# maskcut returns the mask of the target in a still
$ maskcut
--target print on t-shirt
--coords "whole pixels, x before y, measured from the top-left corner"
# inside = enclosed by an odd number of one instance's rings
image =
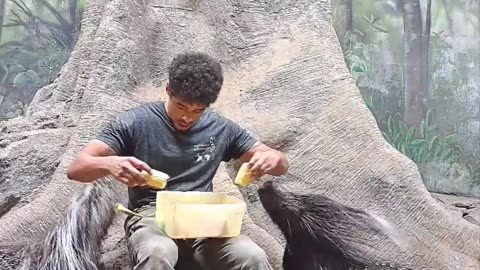
[[[194,150],[196,157],[195,163],[196,162],[203,162],[211,160],[214,160],[215,156],[215,137],[211,136],[208,143],[200,144],[195,144],[194,146]]]

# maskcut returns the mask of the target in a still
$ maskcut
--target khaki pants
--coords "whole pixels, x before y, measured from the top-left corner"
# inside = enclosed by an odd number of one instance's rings
[[[169,238],[161,229],[157,227],[153,217],[147,217],[143,218],[135,217],[129,217],[125,223],[125,228],[134,261],[134,270],[173,270],[179,260],[182,260],[182,254],[193,253],[193,259],[205,270],[273,270],[267,259],[266,253],[248,237],[244,235],[232,238],[190,239],[182,240]],[[138,212],[142,215],[148,215],[154,213],[155,206],[146,207]]]

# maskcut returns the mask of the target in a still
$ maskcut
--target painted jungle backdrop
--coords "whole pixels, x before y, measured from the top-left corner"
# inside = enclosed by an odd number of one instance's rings
[[[397,149],[409,157],[418,165],[427,188],[431,191],[460,194],[472,196],[480,196],[480,9],[478,0],[333,0],[333,21],[343,50],[346,63],[356,82],[368,107],[374,115],[385,139]]]
[[[428,190],[436,192],[451,193],[480,197],[480,13],[479,0],[332,0],[334,25],[343,50],[346,64],[355,79],[368,107],[374,115],[385,138],[390,144],[413,160],[418,166]],[[81,27],[81,19],[86,0],[0,0],[0,119],[5,120],[23,115],[29,103],[38,89],[54,81],[74,47]]]
[[[53,81],[57,76],[72,51],[79,33],[82,13],[86,0],[0,0],[0,119],[7,119],[23,115],[26,108],[37,90]]]

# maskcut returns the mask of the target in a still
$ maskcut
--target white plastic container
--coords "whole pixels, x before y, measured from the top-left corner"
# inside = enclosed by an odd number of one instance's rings
[[[203,238],[211,238],[234,237],[240,235],[243,218],[246,212],[246,204],[242,201],[232,196],[221,193],[192,191],[188,192],[172,191],[157,191],[155,222],[170,237],[174,239]]]

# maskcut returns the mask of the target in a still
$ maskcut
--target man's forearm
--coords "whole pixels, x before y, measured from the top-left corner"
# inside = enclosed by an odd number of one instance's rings
[[[92,182],[109,174],[109,165],[111,161],[112,156],[100,157],[85,155],[77,158],[68,169],[67,176],[69,179],[81,182]]]

